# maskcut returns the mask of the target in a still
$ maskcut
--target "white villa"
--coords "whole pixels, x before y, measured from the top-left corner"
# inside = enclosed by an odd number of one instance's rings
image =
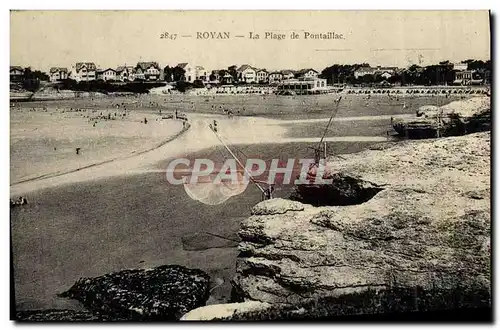
[[[196,66],[195,69],[195,78],[196,80],[200,80],[205,82],[209,81],[209,72],[202,66]]]
[[[116,81],[117,79],[116,69],[108,68],[106,69],[101,69],[97,70],[97,78],[98,80],[111,81]]]
[[[318,78],[318,72],[315,70],[311,68],[307,68],[309,69],[303,69],[299,70],[296,74],[296,78],[301,79],[313,79]]]
[[[248,83],[256,82],[257,80],[257,70],[249,65],[246,64],[241,66],[241,67],[237,69],[238,75],[238,79],[241,81]]]
[[[275,84],[281,82],[283,79],[283,73],[278,71],[273,71],[275,72],[271,72],[268,77],[268,80],[270,84]]]
[[[67,68],[57,67],[51,67],[49,71],[49,77],[51,82],[56,82],[62,80],[68,79],[69,73],[68,75],[68,70]]]
[[[161,70],[157,62],[138,62],[136,67],[135,70],[135,79],[146,80],[151,81],[155,81],[160,79],[160,74]]]
[[[197,68],[192,65],[188,63],[180,63],[176,66],[184,69],[185,73],[184,72],[185,81],[193,83],[192,82],[197,79],[196,69]]]
[[[267,70],[263,69],[259,69],[257,70],[256,71],[256,77],[257,82],[262,83],[266,83],[268,82],[268,78],[269,74]]]
[[[134,81],[135,79],[135,68],[132,66],[128,66],[124,65],[126,66],[119,66],[116,70],[116,80],[122,81],[123,82],[130,81]]]
[[[291,79],[283,81],[278,84],[278,91],[291,91],[297,94],[311,94],[324,92],[328,91],[326,79],[316,78],[303,78],[301,79]]]
[[[91,62],[78,62],[72,68],[72,70],[70,74],[70,77],[78,82],[83,81],[89,81],[96,80],[97,78],[97,69],[95,63]]]

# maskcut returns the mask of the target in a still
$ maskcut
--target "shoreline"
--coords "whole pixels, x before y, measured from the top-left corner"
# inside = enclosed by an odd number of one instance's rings
[[[370,87],[357,87],[353,86],[339,87],[330,86],[330,88],[318,93],[299,94],[294,96],[311,96],[328,94],[351,95],[367,94],[372,95],[396,94],[401,95],[423,96],[429,94],[485,94],[491,90],[491,86],[482,85],[472,86],[404,86],[386,87],[382,86]],[[168,96],[202,97],[213,96],[231,96],[238,95],[242,96],[255,95],[270,95],[286,97],[290,95],[278,95],[273,93],[277,90],[275,86],[244,85],[242,86],[231,86],[226,89],[222,87],[191,89],[183,93],[179,92],[157,93],[158,92],[142,94],[137,93],[129,95],[135,97],[143,95]],[[44,93],[16,92],[10,92],[10,102],[18,103],[84,99],[93,97],[104,98],[123,97],[122,93],[111,93],[107,94],[97,93],[92,94],[69,90],[65,90],[58,94],[52,93]]]
[[[25,179],[20,181],[14,182],[10,184],[10,187],[20,184],[32,182],[39,180],[51,178],[73,173],[83,170],[106,164],[114,162],[120,160],[125,160],[131,157],[137,156],[151,151],[159,148],[181,136],[183,134],[192,126],[186,121],[187,125],[178,132],[172,136],[161,142],[155,146],[138,152],[133,152],[125,156],[121,156],[98,162],[78,168],[59,172],[44,174],[37,177]]]

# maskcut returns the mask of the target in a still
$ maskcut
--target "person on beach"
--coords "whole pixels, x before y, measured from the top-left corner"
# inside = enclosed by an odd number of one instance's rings
[[[147,124],[147,120],[148,119],[144,118],[144,124]]]

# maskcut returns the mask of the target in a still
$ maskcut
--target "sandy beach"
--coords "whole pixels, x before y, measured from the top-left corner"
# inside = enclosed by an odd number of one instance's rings
[[[11,184],[26,182],[31,180],[50,177],[83,169],[91,166],[129,157],[152,149],[168,141],[178,135],[183,129],[183,121],[170,119],[161,120],[161,116],[149,113],[131,112],[125,117],[113,110],[72,112],[48,107],[46,112],[39,108],[35,111],[20,110],[11,113]],[[92,120],[88,117],[101,115],[110,120]],[[144,118],[149,118],[146,125]]]

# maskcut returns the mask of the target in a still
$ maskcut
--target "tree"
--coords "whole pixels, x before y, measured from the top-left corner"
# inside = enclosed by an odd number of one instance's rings
[[[393,75],[387,79],[388,82],[392,84],[395,84],[402,83],[402,77],[401,75],[396,73],[396,74]]]
[[[183,80],[178,80],[176,83],[176,87],[178,91],[184,93],[186,90],[186,82]]]
[[[231,65],[233,66],[228,67],[228,71],[231,75],[233,77],[233,81],[237,81],[238,79],[238,74],[236,65]]]
[[[373,84],[371,83],[375,82],[375,78],[374,75],[370,74],[366,74],[361,77],[362,78],[362,82],[366,84]]]
[[[196,88],[204,88],[205,86],[202,80],[198,79],[196,80],[194,80],[193,83],[193,87]]]
[[[164,69],[164,80],[167,82],[172,82],[173,80],[173,69],[169,66],[167,65]]]
[[[369,63],[361,63],[363,64],[343,65],[335,64],[324,69],[322,71],[319,76],[324,79],[327,79],[327,82],[331,84],[336,83],[352,82],[355,81],[354,76],[354,72],[358,69],[362,67],[369,67]]]
[[[177,66],[173,68],[173,80],[178,82],[179,81],[184,81],[185,79],[185,70],[182,68],[178,66]]]
[[[32,71],[31,67],[27,67],[24,69],[23,78],[25,80],[32,80],[49,81],[49,77],[46,73],[42,72],[39,70]]]

